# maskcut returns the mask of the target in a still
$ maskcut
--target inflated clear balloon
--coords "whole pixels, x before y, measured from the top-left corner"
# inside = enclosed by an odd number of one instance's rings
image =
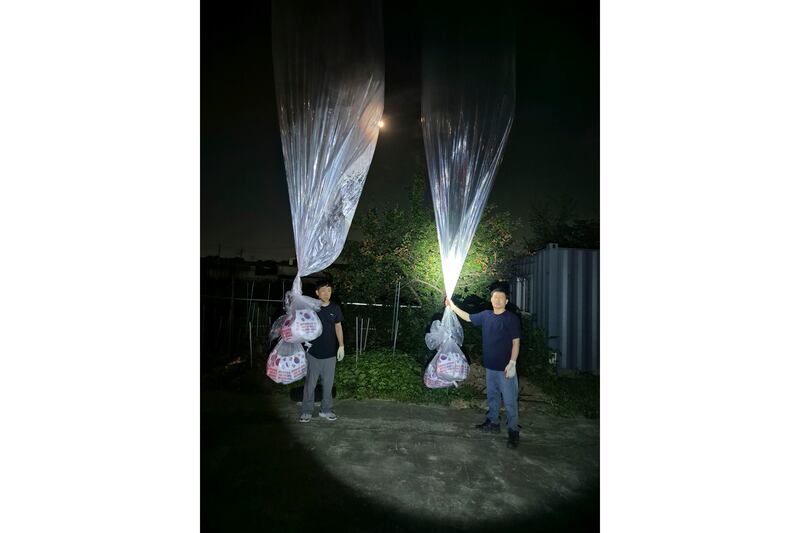
[[[323,270],[333,263],[341,252],[365,182],[377,141],[384,104],[384,65],[382,15],[380,2],[354,0],[342,1],[274,0],[272,6],[273,61],[279,122],[291,209],[298,268],[295,289],[299,290],[299,277]]]
[[[422,65],[422,127],[446,293],[448,297],[453,293],[495,178],[512,125],[515,103],[515,65],[511,3],[496,2],[490,13],[477,13],[472,10],[448,11],[429,9]]]

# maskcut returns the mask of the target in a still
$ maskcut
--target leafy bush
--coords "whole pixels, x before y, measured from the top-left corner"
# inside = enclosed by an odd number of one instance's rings
[[[347,356],[342,362],[337,364],[335,380],[338,398],[375,399],[387,399],[411,403],[437,403],[447,405],[457,399],[467,401],[482,397],[480,391],[471,386],[463,385],[457,388],[437,389],[428,389],[423,382],[424,367],[414,357],[402,352],[397,352],[393,355],[390,350],[376,350],[360,354],[357,361],[354,355]]]
[[[423,336],[434,317],[443,311],[444,291],[437,231],[432,207],[425,202],[427,181],[423,173],[414,176],[407,208],[358,210],[351,226],[362,233],[359,241],[347,241],[341,255],[341,262],[327,270],[336,283],[335,295],[340,301],[379,304],[386,307],[343,308],[347,319],[345,340],[349,344],[355,315],[372,320],[369,341],[382,346],[392,346],[394,340],[391,335],[396,285],[400,282],[400,302],[403,306],[399,312],[400,333],[397,338],[397,348],[411,355],[419,354],[418,362],[423,363],[427,354]],[[462,302],[473,296],[486,305],[489,297],[489,286],[496,281],[510,279],[512,260],[521,254],[520,245],[511,236],[520,223],[508,213],[488,205],[484,211],[461,272],[454,296],[455,301]]]
[[[600,381],[598,376],[587,373],[580,373],[573,376],[565,376],[557,377],[553,375],[543,374],[536,375],[532,381],[538,385],[544,393],[552,398],[556,414],[563,416],[573,416],[580,415],[590,418],[598,418],[600,411]]]
[[[537,374],[553,374],[554,370],[549,361],[552,351],[548,346],[547,338],[544,330],[534,325],[529,314],[523,313],[521,320],[521,328],[522,336],[520,342],[520,353],[517,365],[517,371],[522,375],[527,377]]]

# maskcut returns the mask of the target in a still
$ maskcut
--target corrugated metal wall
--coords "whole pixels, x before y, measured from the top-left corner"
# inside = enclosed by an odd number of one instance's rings
[[[523,310],[532,314],[534,324],[544,329],[547,335],[553,337],[549,341],[550,348],[559,349],[561,353],[559,368],[599,373],[599,250],[561,248],[552,244],[530,256],[518,259],[515,263],[517,279],[511,284],[512,301]]]

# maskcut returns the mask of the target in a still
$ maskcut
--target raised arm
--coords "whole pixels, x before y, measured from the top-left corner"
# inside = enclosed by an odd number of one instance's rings
[[[471,322],[469,314],[462,310],[451,300],[447,298],[445,300],[445,305],[455,312],[457,316],[458,316],[462,319],[467,322]]]

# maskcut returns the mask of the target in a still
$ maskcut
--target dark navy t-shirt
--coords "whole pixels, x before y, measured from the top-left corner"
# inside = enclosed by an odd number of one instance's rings
[[[491,309],[474,314],[470,314],[470,321],[475,325],[482,328],[483,364],[484,368],[500,371],[504,370],[511,358],[512,340],[521,337],[521,330],[519,318],[507,310],[497,316]]]
[[[317,314],[322,324],[323,329],[321,335],[316,339],[312,341],[309,349],[309,353],[318,359],[335,357],[338,349],[338,340],[335,333],[335,324],[343,321],[343,315],[340,307],[335,303],[331,302],[326,306],[321,307]]]

